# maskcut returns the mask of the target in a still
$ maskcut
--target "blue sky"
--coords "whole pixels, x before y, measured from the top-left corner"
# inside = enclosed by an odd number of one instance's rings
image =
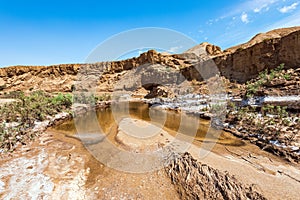
[[[156,0],[148,1],[135,0],[129,1],[54,1],[10,1],[0,0],[0,67],[15,65],[46,65],[64,63],[82,63],[92,50],[100,43],[111,36],[130,29],[146,27],[158,27],[172,29],[185,34],[200,43],[206,41],[217,45],[224,49],[246,41],[259,32],[264,32],[274,28],[300,25],[300,0],[247,0],[227,1],[223,0],[215,1],[187,0],[181,1],[171,0],[160,1]]]

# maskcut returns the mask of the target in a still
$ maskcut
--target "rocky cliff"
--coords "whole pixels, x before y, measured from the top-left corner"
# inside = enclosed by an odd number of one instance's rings
[[[82,66],[78,64],[64,64],[66,65],[46,66],[48,67],[42,66],[17,66],[5,68],[0,68],[0,90],[5,92],[10,91],[22,90],[22,91],[42,89],[49,92],[58,91],[66,91],[70,90],[70,86],[79,69]]]
[[[279,29],[265,33],[257,35],[248,42],[228,49],[221,53],[213,57],[213,59],[219,68],[222,74],[223,75],[231,80],[236,80],[240,82],[244,82],[256,77],[258,74],[260,72],[267,68],[275,68],[282,63],[286,63],[285,64],[287,68],[298,68],[300,65],[300,27],[295,27],[291,28]]]
[[[98,83],[98,90],[103,91],[112,91],[114,85],[125,73],[134,68],[136,68],[142,65],[153,65],[158,64],[164,68],[169,67],[178,70],[183,67],[189,66],[185,63],[185,59],[177,55],[164,55],[151,50],[142,54],[138,57],[120,61],[108,62],[102,62],[90,64],[68,64],[48,66],[16,66],[4,68],[0,68],[0,91],[5,92],[20,90],[24,91],[35,90],[44,90],[48,92],[71,92],[76,81],[81,80],[83,76],[87,79],[95,81]]]
[[[166,72],[180,71],[184,78],[190,81],[194,79],[199,81],[203,80],[203,71],[207,78],[214,75],[218,71],[229,80],[243,83],[251,79],[256,77],[258,73],[268,68],[276,68],[280,63],[285,63],[286,68],[298,68],[300,65],[300,27],[279,29],[257,35],[248,42],[228,49],[223,51],[219,47],[207,43],[203,43],[193,48],[182,54],[174,55],[164,55],[152,50],[142,54],[138,57],[120,61],[89,64],[69,64],[50,66],[18,66],[3,68],[0,69],[0,91],[5,92],[20,90],[26,91],[33,90],[44,90],[50,92],[71,92],[75,81],[78,80],[78,75],[92,76],[98,83],[98,91],[112,91],[115,83],[130,70],[145,65],[155,65],[156,70],[158,65],[167,70],[158,70],[160,72],[154,72],[164,77],[172,78],[172,76],[166,76]],[[211,65],[217,66],[216,70],[211,70]],[[148,69],[148,78],[153,76]]]

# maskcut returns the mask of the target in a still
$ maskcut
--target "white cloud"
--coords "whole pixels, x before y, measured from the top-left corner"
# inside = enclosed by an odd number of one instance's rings
[[[270,26],[266,27],[266,30],[265,31],[271,30],[273,29],[286,27],[299,26],[300,24],[300,12],[295,12],[295,14],[288,16],[279,21],[278,21]]]
[[[211,19],[206,22],[207,25],[212,25],[220,20],[222,20],[226,18],[230,18],[233,20],[237,19],[236,18],[236,16],[240,16],[242,13],[241,20],[245,23],[249,23],[249,17],[247,13],[254,12],[254,13],[265,12],[269,11],[271,6],[277,5],[276,4],[280,1],[278,0],[245,0],[244,2],[239,4],[235,4],[234,6],[224,9],[224,14],[221,16],[215,19]],[[242,18],[243,16],[243,20]]]
[[[256,12],[261,12],[264,8],[266,12],[267,11],[268,11],[270,6],[275,4],[279,2],[279,0],[248,0],[243,3],[238,4],[231,8],[229,9],[232,11],[226,13],[223,17],[229,17],[240,14],[240,13],[244,12],[248,12],[252,11],[258,13]]]
[[[178,53],[178,49],[179,50],[183,48],[183,46],[174,46],[176,47],[172,47],[167,51],[173,53]]]
[[[261,9],[259,8],[255,8],[253,11],[256,13],[260,12]]]
[[[296,2],[292,4],[291,5],[282,7],[283,8],[277,9],[280,11],[278,12],[285,13],[286,13],[296,9],[299,3],[300,2]]]
[[[268,11],[269,9],[268,5],[272,3],[270,1],[269,4],[267,3],[260,5],[262,6],[256,7],[255,7],[253,11],[254,13],[258,13],[261,12],[265,7],[265,11]]]
[[[249,24],[248,14],[244,12],[243,12],[241,16],[241,21],[247,24],[248,22]]]

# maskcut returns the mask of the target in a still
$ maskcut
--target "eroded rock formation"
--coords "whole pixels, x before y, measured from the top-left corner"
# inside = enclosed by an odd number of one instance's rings
[[[180,195],[181,199],[237,199],[257,199],[261,200],[266,198],[255,190],[252,186],[245,186],[232,176],[226,173],[221,172],[206,165],[200,163],[192,157],[188,152],[183,155],[179,156],[174,155],[174,158],[171,163],[166,169],[166,170],[170,177],[177,190]]]
[[[257,35],[247,43],[230,48],[224,51],[223,53],[216,56],[213,59],[223,75],[231,80],[236,80],[240,82],[245,82],[251,79],[256,77],[258,73],[268,68],[272,69],[275,68],[282,63],[286,63],[285,64],[287,68],[298,68],[300,65],[300,27],[295,27],[291,28],[279,29],[262,34]]]
[[[207,43],[203,43],[193,48],[182,54],[172,55],[160,54],[153,50],[146,52],[135,58],[119,61],[89,64],[68,64],[42,67],[34,66],[18,66],[3,68],[0,69],[0,91],[5,92],[19,90],[27,91],[32,90],[44,90],[50,92],[68,92],[72,91],[72,86],[78,78],[78,74],[93,77],[97,83],[100,91],[112,91],[114,85],[127,71],[141,66],[152,65],[159,65],[166,69],[171,68],[178,71],[189,81],[196,80],[200,81],[214,75],[219,72],[228,79],[242,83],[256,77],[258,73],[268,68],[276,68],[280,63],[285,63],[286,68],[298,68],[300,65],[300,27],[291,27],[293,28],[278,29],[262,34],[257,35],[247,43],[236,46],[223,51],[219,47]],[[216,66],[217,70],[213,69],[212,65]],[[151,73],[147,74],[152,77]]]

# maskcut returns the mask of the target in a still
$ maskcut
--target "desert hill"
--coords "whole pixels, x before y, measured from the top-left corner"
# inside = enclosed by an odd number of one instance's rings
[[[231,81],[243,83],[255,77],[267,68],[272,69],[285,62],[285,68],[298,68],[300,65],[300,27],[292,27],[273,30],[266,33],[261,33],[256,35],[248,42],[222,51],[220,47],[206,43],[203,43],[194,47],[182,54],[172,55],[160,54],[153,50],[143,53],[138,57],[120,61],[107,62],[103,63],[102,62],[90,64],[68,64],[49,66],[17,66],[0,68],[0,92],[6,92],[20,90],[24,91],[39,90],[44,90],[48,92],[71,92],[74,84],[78,77],[76,76],[83,70],[95,77],[95,69],[101,75],[97,77],[99,84],[98,91],[112,91],[112,85],[131,69],[147,64],[158,64],[179,71],[188,80],[194,80],[201,81],[202,77],[195,69],[195,65],[199,64],[199,61],[204,62],[209,59],[212,59],[218,68],[222,76],[223,76]],[[205,64],[200,66],[205,68]]]

